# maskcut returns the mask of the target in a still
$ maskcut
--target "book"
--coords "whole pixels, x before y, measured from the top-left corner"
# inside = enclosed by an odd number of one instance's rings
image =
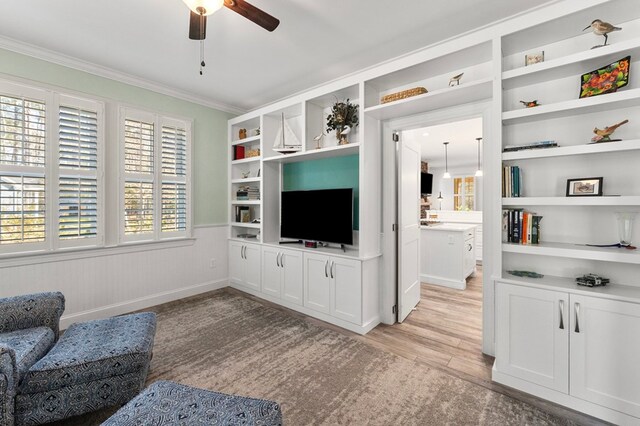
[[[245,157],[245,147],[241,145],[235,145],[234,148],[234,160],[238,160],[246,158]]]

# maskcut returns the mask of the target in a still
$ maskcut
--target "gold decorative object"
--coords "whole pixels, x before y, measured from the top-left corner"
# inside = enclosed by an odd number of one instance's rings
[[[260,149],[255,149],[251,150],[246,150],[245,153],[245,158],[260,156]]]
[[[247,136],[247,130],[243,128],[241,129],[239,129],[239,139],[245,139]]]
[[[383,104],[415,96],[423,94],[428,92],[426,88],[422,87],[415,87],[417,88],[410,89],[395,93],[383,96],[381,99],[380,103]]]

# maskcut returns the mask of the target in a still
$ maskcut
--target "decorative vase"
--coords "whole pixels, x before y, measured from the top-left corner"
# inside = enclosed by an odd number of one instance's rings
[[[618,212],[616,214],[618,225],[618,230],[620,242],[621,245],[626,246],[630,245],[632,236],[633,224],[637,212]]]
[[[336,129],[336,131],[335,135],[338,141],[338,145],[345,145],[349,143],[348,138],[347,140],[347,135],[342,133],[344,129],[344,127],[340,127]]]

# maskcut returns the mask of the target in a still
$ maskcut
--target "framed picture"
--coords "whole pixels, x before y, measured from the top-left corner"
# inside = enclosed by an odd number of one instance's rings
[[[250,215],[250,210],[248,209],[244,210],[243,209],[240,213],[240,222],[243,223],[247,223],[251,222]]]
[[[567,179],[566,197],[592,196],[602,196],[603,177],[591,177],[593,178]]]
[[[530,54],[526,54],[525,57],[525,66],[533,65],[534,64],[544,62],[544,51],[539,51],[541,52],[535,52]]]
[[[581,87],[579,99],[614,92],[628,84],[630,67],[630,55],[602,68],[586,73],[581,76]]]

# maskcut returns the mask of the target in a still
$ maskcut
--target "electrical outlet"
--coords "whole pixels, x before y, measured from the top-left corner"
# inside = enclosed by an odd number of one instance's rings
[[[216,260],[215,258],[211,258],[210,263],[210,268],[212,269],[216,268]]]

